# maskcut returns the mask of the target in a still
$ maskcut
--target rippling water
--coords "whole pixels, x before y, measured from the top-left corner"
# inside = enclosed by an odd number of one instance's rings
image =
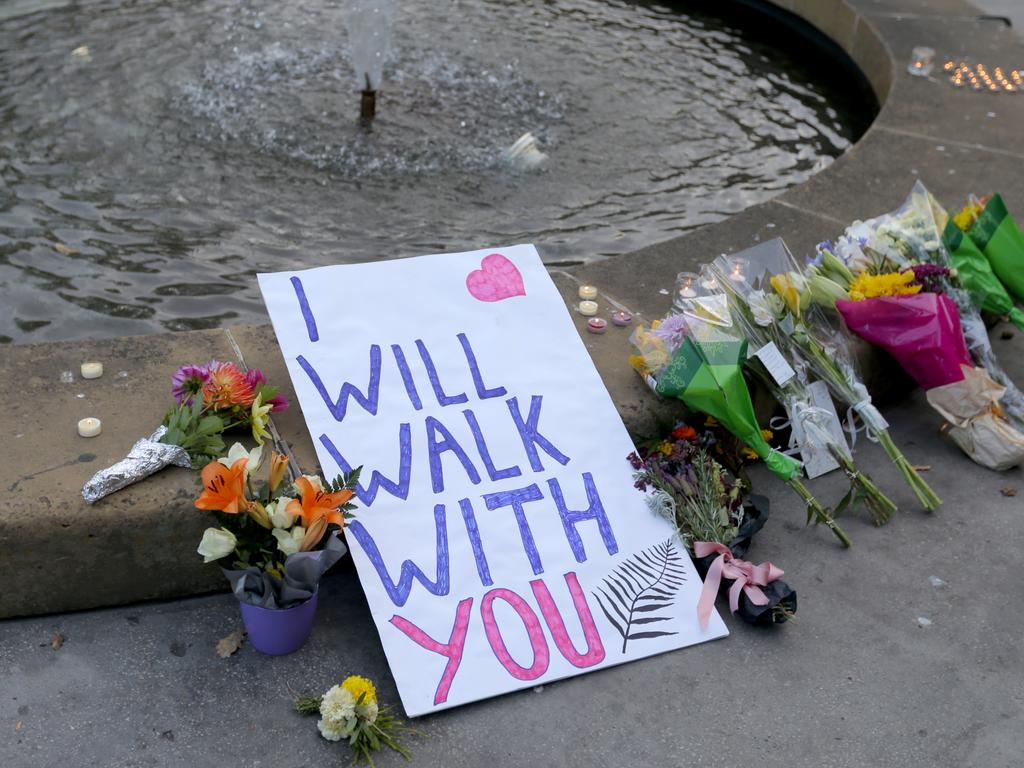
[[[19,342],[201,328],[265,318],[253,275],[257,272],[532,241],[548,262],[584,261],[625,252],[722,218],[804,179],[842,152],[869,118],[783,51],[712,18],[663,7],[605,0],[556,0],[516,3],[499,0],[401,0],[375,124],[370,134],[355,125],[358,102],[340,4],[329,0],[136,0],[132,2],[17,0],[0,15],[0,342]],[[551,159],[540,173],[511,173],[500,161],[501,150],[531,130]]]

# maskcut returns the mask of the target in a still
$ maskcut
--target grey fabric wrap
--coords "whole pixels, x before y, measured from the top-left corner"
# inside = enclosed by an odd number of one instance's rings
[[[230,584],[235,597],[241,602],[272,609],[292,607],[310,598],[316,590],[322,575],[349,550],[334,531],[329,537],[323,550],[293,553],[286,559],[284,567],[284,580],[279,579],[255,567],[243,569],[221,569]]]
[[[186,451],[179,446],[157,442],[167,432],[166,427],[161,426],[148,438],[142,438],[133,445],[126,458],[111,466],[96,473],[85,485],[82,490],[83,497],[87,503],[91,504],[108,495],[143,479],[165,467],[172,465],[192,469],[191,462]]]

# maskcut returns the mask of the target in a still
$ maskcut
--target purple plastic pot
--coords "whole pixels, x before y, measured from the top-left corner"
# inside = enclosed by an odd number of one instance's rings
[[[308,600],[290,608],[280,609],[270,609],[240,602],[241,613],[251,644],[259,651],[268,655],[286,655],[299,650],[305,643],[311,631],[317,605],[318,591],[314,593]]]

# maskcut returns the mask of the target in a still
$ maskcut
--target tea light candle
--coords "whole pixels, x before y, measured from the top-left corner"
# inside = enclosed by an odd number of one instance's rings
[[[85,379],[95,379],[101,377],[103,373],[103,364],[100,362],[86,362],[81,364],[81,376]]]
[[[592,333],[599,334],[605,333],[607,323],[603,318],[593,317],[588,320],[588,331]]]
[[[700,275],[693,272],[681,272],[677,274],[675,285],[675,294],[672,306],[672,311],[676,313],[684,311],[687,306],[688,300],[695,298],[700,295],[699,284]]]
[[[935,52],[933,48],[925,46],[917,46],[913,48],[911,58],[907,68],[909,73],[916,76],[928,76],[933,69],[934,63]]]
[[[598,309],[598,305],[596,301],[588,300],[584,300],[579,303],[578,310],[583,316],[593,316],[597,314]]]
[[[596,300],[598,292],[596,287],[591,285],[584,285],[579,287],[578,292],[579,298],[583,300]]]
[[[735,282],[742,282],[746,279],[745,268],[747,265],[747,260],[742,258],[733,258],[730,262],[729,280]]]
[[[80,436],[89,438],[97,436],[102,432],[102,427],[100,419],[92,417],[88,417],[80,420],[77,425],[78,432]]]
[[[612,323],[617,326],[624,327],[630,325],[632,322],[633,318],[632,314],[624,310],[619,310],[612,314]]]

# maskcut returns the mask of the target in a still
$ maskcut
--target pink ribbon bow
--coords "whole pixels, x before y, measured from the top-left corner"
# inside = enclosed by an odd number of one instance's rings
[[[715,553],[720,553],[709,568],[698,603],[697,610],[701,628],[706,629],[714,604],[723,577],[735,580],[729,591],[729,604],[732,614],[738,610],[740,593],[744,591],[752,603],[759,606],[769,604],[769,599],[760,588],[783,576],[785,572],[767,561],[757,565],[734,557],[729,549],[721,543],[713,542],[694,542],[694,553],[696,557],[702,558]]]

